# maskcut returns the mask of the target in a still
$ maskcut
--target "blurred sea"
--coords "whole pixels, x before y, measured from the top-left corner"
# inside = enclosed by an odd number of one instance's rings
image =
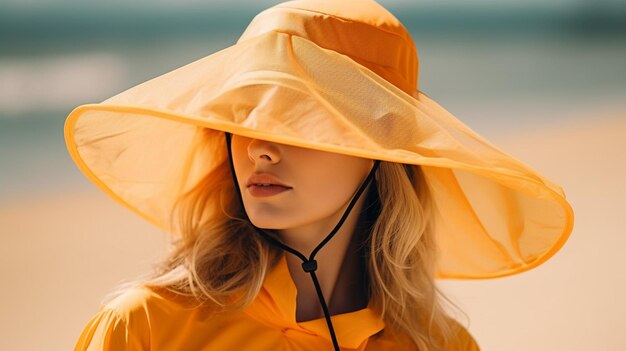
[[[142,82],[234,44],[246,25],[263,7],[257,5],[239,9],[225,6],[167,7],[134,4],[121,8],[104,5],[43,7],[0,7],[0,201],[45,193],[61,195],[66,191],[93,188],[73,164],[65,148],[63,136],[63,123],[68,113],[79,104],[98,102]],[[599,116],[607,107],[623,108],[626,95],[626,10],[601,5],[566,7],[508,9],[470,8],[439,8],[424,11],[415,6],[396,7],[380,1],[407,26],[417,46],[420,60],[419,88],[484,137],[513,130],[538,128],[544,123],[565,123],[580,111],[598,111]]]

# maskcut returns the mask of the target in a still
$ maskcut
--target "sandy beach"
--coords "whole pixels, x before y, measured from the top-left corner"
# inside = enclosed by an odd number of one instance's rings
[[[624,204],[626,195],[626,116],[624,112],[603,113],[603,118],[587,115],[564,123],[532,124],[536,129],[490,138],[495,144],[539,171],[564,188],[575,213],[574,231],[562,250],[546,263],[531,271],[512,277],[479,281],[441,281],[442,288],[467,314],[471,323],[469,329],[484,350],[526,351],[583,350],[623,350],[626,338],[622,330],[626,323],[626,247]],[[118,283],[141,273],[163,256],[168,243],[168,237],[94,188],[90,192],[68,194],[61,197],[36,197],[0,202],[0,225],[3,241],[0,251],[0,271],[4,281],[0,303],[0,350],[70,350],[84,325],[95,312],[103,296]]]

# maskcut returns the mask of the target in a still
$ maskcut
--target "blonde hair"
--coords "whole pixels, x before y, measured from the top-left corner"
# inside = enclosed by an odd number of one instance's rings
[[[456,323],[445,311],[440,301],[440,297],[455,305],[441,293],[434,282],[437,253],[436,241],[434,236],[433,205],[421,167],[381,161],[365,201],[356,230],[365,231],[358,234],[363,238],[362,247],[365,253],[371,305],[382,317],[387,327],[374,337],[390,334],[395,338],[406,338],[420,350],[445,350],[454,337]],[[261,289],[266,274],[277,264],[282,251],[259,236],[244,216],[233,181],[228,161],[223,132],[216,136],[215,131],[205,130],[206,143],[214,143],[214,150],[224,150],[215,161],[216,166],[191,189],[181,196],[172,212],[172,224],[179,228],[180,235],[167,259],[148,277],[141,282],[145,286],[167,289],[183,295],[192,296],[201,304],[209,306],[216,314],[242,309],[251,304]]]

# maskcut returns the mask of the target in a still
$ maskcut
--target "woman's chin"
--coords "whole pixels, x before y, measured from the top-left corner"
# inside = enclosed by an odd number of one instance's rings
[[[254,216],[250,216],[250,222],[255,226],[262,229],[269,230],[275,230],[284,229],[288,227],[287,225],[279,220],[274,219],[265,217],[263,218],[259,218]]]

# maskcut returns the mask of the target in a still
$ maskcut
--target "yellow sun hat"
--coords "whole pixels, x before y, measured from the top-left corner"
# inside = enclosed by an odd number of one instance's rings
[[[535,267],[552,257],[564,244],[573,229],[573,211],[560,187],[481,137],[418,89],[418,59],[414,43],[405,27],[390,13],[375,1],[298,0],[281,3],[261,12],[252,20],[236,44],[131,88],[100,103],[79,106],[70,113],[65,124],[65,139],[70,155],[81,171],[102,190],[130,209],[166,232],[176,231],[170,225],[171,210],[178,196],[191,188],[205,175],[226,160],[225,132],[301,147],[385,161],[421,166],[436,207],[435,215],[438,245],[441,251],[437,278],[490,278],[515,274]],[[207,132],[212,141],[206,142]]]

